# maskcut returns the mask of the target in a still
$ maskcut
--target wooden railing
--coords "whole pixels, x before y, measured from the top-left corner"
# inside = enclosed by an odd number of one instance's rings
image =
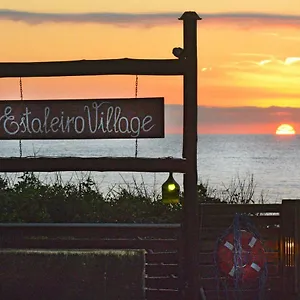
[[[167,299],[165,300],[178,298],[179,281],[178,276],[179,272],[178,257],[180,226],[179,224],[73,224],[53,224],[33,223],[21,224],[19,223],[9,224],[2,223],[0,226],[0,248],[27,249],[115,249],[144,249],[146,261],[145,270],[146,275],[145,282],[145,288],[146,298],[150,300]]]
[[[145,277],[146,296],[147,300],[171,300],[181,299],[182,284],[180,279],[181,235],[181,226],[177,224],[45,224],[10,224],[1,223],[0,228],[0,248],[77,249],[145,249],[146,264],[145,269],[146,279]],[[283,204],[251,205],[203,204],[200,210],[200,251],[199,255],[200,285],[203,289],[207,300],[218,299],[218,293],[216,287],[216,271],[214,257],[216,241],[232,223],[235,213],[245,213],[250,217],[261,236],[266,253],[267,259],[268,276],[266,288],[269,299],[292,299],[299,294],[299,253],[300,231],[299,227],[300,219],[300,201],[283,201]],[[255,291],[250,289],[244,295],[248,295],[244,300],[253,298]],[[225,299],[221,292],[220,299]]]
[[[242,213],[247,214],[252,221],[256,229],[260,233],[266,254],[267,260],[268,278],[266,286],[266,293],[270,299],[281,299],[281,274],[280,267],[281,265],[279,252],[280,246],[280,234],[281,236],[280,226],[281,214],[280,216],[281,205],[277,204],[259,205],[260,204],[246,205],[210,204],[205,204],[201,206],[200,220],[200,268],[201,284],[208,300],[219,299],[226,299],[224,290],[217,290],[216,268],[215,266],[214,257],[217,239],[225,232],[232,223],[236,213]],[[258,292],[257,287],[249,288],[243,292],[243,300],[250,299],[257,299]],[[230,299],[235,299],[232,293],[234,288],[227,285],[227,291]]]

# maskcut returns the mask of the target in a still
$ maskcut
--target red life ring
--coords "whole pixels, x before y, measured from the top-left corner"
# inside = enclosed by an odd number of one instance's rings
[[[241,266],[235,267],[234,262],[234,235],[235,234],[231,233],[225,236],[219,243],[217,250],[217,261],[218,267],[222,274],[228,277],[234,279],[235,273],[238,267],[240,271],[239,275],[242,282],[252,281],[258,278],[264,266],[266,260],[265,257],[265,252],[261,241],[255,237],[252,233],[241,229],[240,233],[241,255],[242,255],[241,260],[242,261]]]

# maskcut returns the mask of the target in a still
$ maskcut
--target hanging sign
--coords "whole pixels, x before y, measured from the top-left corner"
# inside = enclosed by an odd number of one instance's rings
[[[159,138],[164,137],[164,98],[134,98],[112,99],[70,100],[50,100],[10,101],[0,101],[0,139],[107,139],[130,138]]]

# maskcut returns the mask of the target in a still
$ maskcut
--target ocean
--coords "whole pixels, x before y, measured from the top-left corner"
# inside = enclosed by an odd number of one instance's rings
[[[232,186],[233,182],[239,179],[241,183],[248,182],[253,175],[255,187],[255,196],[258,200],[261,194],[267,203],[280,203],[283,198],[300,198],[300,136],[258,135],[199,135],[198,142],[198,171],[199,181],[207,185],[210,191],[221,193]],[[22,141],[22,156],[85,156],[89,157],[106,156],[134,156],[135,150],[135,140],[121,139],[117,140],[26,140]],[[154,173],[103,172],[61,172],[61,177],[64,182],[73,181],[79,181],[90,176],[95,180],[100,189],[106,194],[111,188],[125,187],[133,188],[135,184],[144,184],[150,193],[159,192],[161,185],[166,179],[168,174],[164,173]],[[138,139],[138,157],[181,157],[182,149],[182,135],[168,135],[162,139]],[[1,141],[0,157],[20,156],[19,141]],[[51,182],[55,176],[50,173],[42,173],[37,175],[44,181]],[[174,174],[175,179],[182,185],[182,174]],[[16,180],[18,174],[8,174],[12,180]]]

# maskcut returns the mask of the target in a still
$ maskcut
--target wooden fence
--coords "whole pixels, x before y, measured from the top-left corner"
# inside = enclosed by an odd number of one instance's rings
[[[37,223],[25,224],[9,224],[2,223],[0,226],[1,248],[25,249],[134,249],[145,249],[146,263],[145,269],[146,275],[145,282],[147,299],[171,299],[173,295],[177,296],[179,287],[178,282],[178,247],[179,241],[180,225],[176,224],[80,224],[76,223],[68,224],[41,224]]]
[[[255,227],[260,234],[266,252],[267,260],[268,278],[266,288],[267,299],[280,299],[281,291],[280,260],[279,250],[280,248],[280,238],[281,234],[280,227],[280,213],[281,205],[274,204],[266,205],[232,205],[223,204],[219,205],[201,205],[200,248],[200,266],[201,280],[207,299],[218,299],[218,294],[221,299],[226,299],[225,290],[221,287],[218,293],[217,289],[218,280],[216,278],[216,269],[214,261],[214,256],[216,241],[226,230],[233,221],[235,213],[246,213],[254,223]],[[243,290],[243,300],[250,299],[258,299],[259,290],[256,284],[255,287]],[[227,290],[230,299],[235,299],[232,293],[234,289],[228,283]]]
[[[180,263],[182,245],[181,240],[181,226],[177,224],[45,224],[5,224],[0,224],[1,248],[79,249],[145,249],[146,262],[145,271],[146,299],[151,300],[171,300],[182,299],[182,289],[180,277]],[[203,204],[200,210],[200,251],[199,256],[200,284],[199,288],[203,287],[207,300],[226,299],[221,289],[218,299],[216,272],[214,257],[216,241],[232,223],[235,213],[246,213],[253,221],[262,238],[267,257],[268,277],[266,285],[267,299],[282,299],[287,296],[290,300],[298,295],[299,287],[298,279],[299,267],[298,249],[299,233],[297,225],[300,221],[299,215],[300,209],[297,201],[283,201],[283,204],[251,205]],[[254,294],[258,291],[248,288],[243,299],[255,299]]]

